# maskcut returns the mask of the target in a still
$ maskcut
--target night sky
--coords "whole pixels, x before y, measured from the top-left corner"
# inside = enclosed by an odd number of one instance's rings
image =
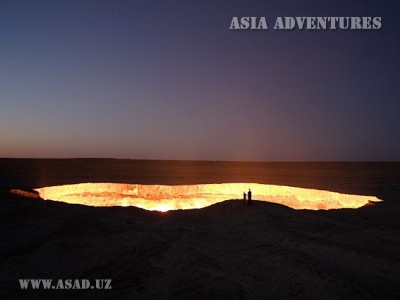
[[[377,1],[203,1],[110,1],[91,0],[0,1],[0,157],[97,157],[151,159],[300,161],[339,160],[400,160],[400,6],[397,0]],[[378,30],[302,30],[278,31],[273,29],[275,18],[287,16],[382,16],[382,28]],[[265,16],[270,30],[228,30],[233,16]]]

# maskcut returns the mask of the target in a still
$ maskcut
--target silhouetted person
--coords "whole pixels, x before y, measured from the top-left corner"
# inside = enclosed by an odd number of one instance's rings
[[[252,199],[252,193],[250,189],[249,190],[247,196],[248,200],[247,201],[248,205],[251,205]]]
[[[246,194],[247,193],[243,192],[243,203],[245,206],[247,202],[246,201]]]

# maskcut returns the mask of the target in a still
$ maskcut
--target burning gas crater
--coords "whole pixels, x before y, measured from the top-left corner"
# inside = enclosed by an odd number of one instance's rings
[[[163,211],[183,209],[193,209],[206,207],[219,202],[230,199],[241,199],[243,194],[250,188],[253,193],[253,199],[257,200],[281,204],[296,209],[307,209],[316,210],[323,209],[358,208],[373,202],[382,201],[374,196],[351,195],[321,190],[251,183],[198,184],[194,185],[180,185],[176,186],[104,183],[83,183],[79,184],[47,187],[36,189],[42,199],[61,201],[66,203],[105,207],[112,206],[133,206],[149,210]]]

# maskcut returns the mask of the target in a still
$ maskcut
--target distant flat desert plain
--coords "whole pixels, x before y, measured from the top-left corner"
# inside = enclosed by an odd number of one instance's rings
[[[170,161],[103,159],[0,159],[0,299],[87,299],[92,296],[98,299],[365,299],[400,299],[400,162],[300,162],[294,163],[198,161]],[[357,208],[311,210],[307,209],[295,209],[282,205],[258,200],[255,190],[253,205],[244,205],[241,192],[237,196],[201,209],[150,211],[135,207],[96,207],[41,199],[35,189],[46,187],[81,183],[114,183],[167,186],[228,183],[253,183],[313,189],[348,194],[371,196],[383,200]],[[21,290],[18,280],[25,279],[111,279],[111,289]]]

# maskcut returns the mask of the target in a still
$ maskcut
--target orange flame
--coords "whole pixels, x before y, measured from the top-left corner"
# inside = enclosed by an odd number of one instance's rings
[[[171,186],[161,185],[122,184],[108,183],[83,183],[79,184],[47,187],[36,189],[42,199],[60,201],[73,204],[80,204],[92,206],[133,206],[149,210],[166,211],[170,210],[202,208],[229,199],[241,199],[244,192],[250,188],[253,193],[253,199],[281,204],[296,209],[310,209],[314,210],[321,209],[358,208],[372,202],[382,201],[374,196],[351,195],[321,190],[300,188],[294,187],[247,183],[204,184]]]

